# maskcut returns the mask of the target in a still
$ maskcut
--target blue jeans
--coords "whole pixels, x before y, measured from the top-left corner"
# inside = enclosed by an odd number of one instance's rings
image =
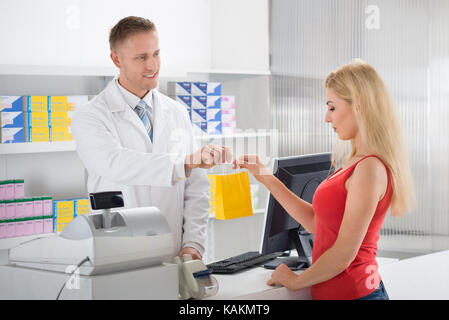
[[[389,300],[389,297],[384,286],[383,282],[381,281],[378,288],[373,292],[369,294],[368,295],[358,299],[356,300]]]

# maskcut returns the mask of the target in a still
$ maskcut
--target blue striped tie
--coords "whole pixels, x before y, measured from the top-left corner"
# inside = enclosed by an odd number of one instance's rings
[[[153,130],[151,121],[148,115],[148,113],[146,109],[147,105],[144,100],[140,100],[140,101],[136,107],[135,106],[135,111],[139,117],[142,121],[152,142],[153,142]]]

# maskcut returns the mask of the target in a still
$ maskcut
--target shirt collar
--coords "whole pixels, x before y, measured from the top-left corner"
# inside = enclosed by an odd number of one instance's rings
[[[114,79],[126,103],[133,109],[137,106],[140,101],[140,100],[144,100],[146,104],[150,107],[154,106],[153,105],[153,90],[151,90],[145,95],[143,99],[141,99],[123,87],[119,82],[118,77]]]

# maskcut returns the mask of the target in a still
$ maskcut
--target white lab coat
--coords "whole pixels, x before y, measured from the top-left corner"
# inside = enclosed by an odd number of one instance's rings
[[[190,154],[198,149],[195,142],[191,124],[187,111],[182,105],[154,89],[153,94],[153,144],[140,118],[126,103],[114,79],[101,93],[88,103],[75,111],[72,121],[72,132],[76,141],[77,151],[87,170],[88,175],[87,192],[122,191],[126,208],[149,206],[156,206],[165,215],[172,232],[176,255],[182,247],[189,246],[194,247],[203,255],[205,246],[207,223],[210,207],[210,188],[205,169],[193,169],[189,178],[185,179],[184,166],[185,155]]]

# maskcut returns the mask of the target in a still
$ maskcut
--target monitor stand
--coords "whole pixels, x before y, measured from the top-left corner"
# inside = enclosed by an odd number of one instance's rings
[[[279,265],[284,264],[288,266],[292,271],[303,270],[309,267],[312,263],[311,259],[313,242],[313,235],[307,233],[303,228],[298,228],[300,229],[290,230],[289,237],[293,243],[293,245],[296,249],[298,256],[288,257],[279,257],[264,264],[264,268],[269,269],[276,269]]]
[[[273,270],[277,268],[279,265],[284,264],[288,266],[292,271],[303,270],[307,268],[308,266],[307,262],[301,262],[299,258],[299,257],[294,256],[296,257],[279,257],[264,264],[264,268]]]

